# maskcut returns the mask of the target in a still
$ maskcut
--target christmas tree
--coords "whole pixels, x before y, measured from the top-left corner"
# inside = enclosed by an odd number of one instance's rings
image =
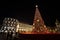
[[[36,32],[45,32],[47,29],[42,18],[41,14],[38,9],[38,6],[36,5],[35,18],[34,16],[33,27],[33,31]]]

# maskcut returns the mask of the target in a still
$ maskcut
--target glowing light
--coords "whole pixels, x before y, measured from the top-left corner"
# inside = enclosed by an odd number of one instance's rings
[[[12,32],[10,31],[9,31],[10,33]]]
[[[24,31],[24,29],[21,29],[21,31]]]
[[[7,31],[6,29],[5,33],[9,32]]]
[[[12,22],[11,22],[12,24],[14,23]]]
[[[11,19],[12,21],[12,18]]]
[[[36,31],[39,32],[39,31],[40,30]]]
[[[49,31],[51,32],[53,30],[50,29]]]
[[[33,29],[35,28],[34,26]]]
[[[54,33],[57,31],[53,30],[53,34]]]
[[[11,25],[12,27],[12,24]]]
[[[10,21],[7,22],[10,23]]]
[[[14,20],[15,22],[15,19]]]
[[[18,29],[16,29],[16,32],[18,32]]]
[[[11,27],[7,27],[8,30],[12,28]]]
[[[44,28],[46,28],[46,25],[44,25]]]
[[[15,32],[14,30],[13,33]]]
[[[5,26],[4,28],[6,29],[8,27]]]
[[[12,34],[12,36],[15,36],[15,34]]]
[[[9,18],[8,19],[9,21]]]
[[[36,21],[39,22],[39,19]]]
[[[16,32],[18,32],[19,28],[19,23],[17,26]]]
[[[14,28],[15,27],[10,28],[13,30]]]
[[[13,26],[15,26],[14,24]]]
[[[38,7],[38,5],[35,6]]]
[[[4,30],[1,31],[4,32]]]
[[[57,29],[54,30],[57,31]]]
[[[18,23],[17,28],[19,28],[19,24]]]
[[[7,24],[8,26],[10,25],[8,24]]]
[[[35,23],[32,24],[35,25]]]

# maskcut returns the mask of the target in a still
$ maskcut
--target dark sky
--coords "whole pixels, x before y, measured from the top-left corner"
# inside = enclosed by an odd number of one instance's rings
[[[31,24],[33,23],[33,21],[35,10],[35,6],[37,3],[39,7],[38,7],[40,12],[41,12],[42,17],[44,20],[46,25],[53,26],[54,26],[54,25],[56,18],[59,20],[60,20],[59,16],[60,18],[60,13],[59,15],[60,11],[60,10],[57,9],[60,9],[59,5],[59,1],[53,1],[49,0],[51,1],[43,0],[36,0],[38,1],[34,0],[18,0],[20,1],[17,0],[15,1],[4,1],[3,3],[3,0],[1,4],[0,2],[1,6],[0,4],[1,8],[0,6],[0,24],[1,24],[3,19],[6,17],[10,17],[18,19],[20,21],[21,21]],[[57,2],[58,2],[58,3],[57,4]]]

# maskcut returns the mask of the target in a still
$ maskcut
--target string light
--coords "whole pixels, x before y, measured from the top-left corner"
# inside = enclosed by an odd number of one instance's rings
[[[39,19],[36,21],[39,22]]]

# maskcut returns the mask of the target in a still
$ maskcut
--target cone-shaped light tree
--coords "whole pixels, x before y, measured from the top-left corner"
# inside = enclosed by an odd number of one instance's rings
[[[36,5],[35,16],[34,15],[33,27],[33,31],[36,32],[45,32],[47,28],[46,27],[42,18],[41,14],[38,9],[38,5]]]

